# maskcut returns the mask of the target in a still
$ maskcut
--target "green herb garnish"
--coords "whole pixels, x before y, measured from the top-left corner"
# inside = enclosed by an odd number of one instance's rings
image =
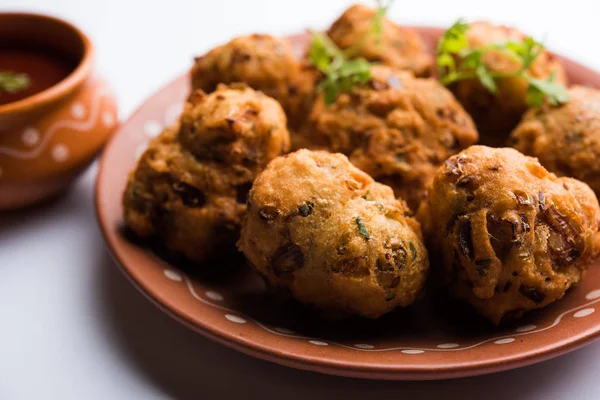
[[[0,71],[0,92],[3,91],[7,93],[16,93],[27,89],[31,85],[31,81],[28,75],[23,73],[18,73],[11,71]]]
[[[363,236],[367,239],[370,239],[370,236],[364,222],[360,216],[357,216],[356,218],[356,222],[359,234]]]
[[[325,103],[332,104],[341,92],[349,92],[356,86],[368,82],[371,77],[370,70],[371,64],[364,58],[354,58],[363,46],[368,37],[375,37],[376,43],[381,43],[383,32],[383,18],[395,0],[377,0],[377,7],[369,28],[364,36],[352,46],[345,50],[340,49],[327,35],[312,32],[312,41],[308,53],[308,59],[324,76],[317,89],[323,90]]]
[[[371,76],[370,71],[370,63],[363,58],[349,59],[344,52],[335,45],[326,35],[319,33],[313,33],[312,41],[308,53],[308,57],[310,61],[320,72],[324,74],[324,78],[317,87],[323,91],[325,104],[332,104],[341,92],[349,92],[354,86],[368,82]]]
[[[543,44],[529,37],[519,42],[510,41],[505,43],[497,43],[476,47],[470,47],[466,35],[470,27],[464,20],[459,20],[446,31],[438,43],[436,61],[441,83],[447,85],[466,79],[476,79],[490,92],[496,94],[497,90],[496,79],[515,77],[524,78],[528,83],[527,102],[530,106],[539,107],[546,98],[551,105],[558,105],[570,101],[568,92],[565,86],[554,81],[555,77],[553,73],[545,80],[533,78],[527,71],[544,48]],[[507,73],[490,70],[483,60],[484,55],[490,51],[500,51],[515,60],[520,62],[521,66],[517,71]]]
[[[411,257],[413,261],[416,260],[417,256],[417,251],[415,246],[412,241],[411,243],[410,241],[409,246],[411,254]]]

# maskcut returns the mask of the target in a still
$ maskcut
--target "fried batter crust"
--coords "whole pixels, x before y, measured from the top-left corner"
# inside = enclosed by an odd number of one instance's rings
[[[415,300],[423,285],[428,268],[428,256],[422,241],[419,225],[403,202],[395,200],[392,189],[373,181],[371,177],[354,167],[344,155],[318,151],[301,150],[273,160],[256,180],[249,195],[247,216],[244,222],[239,246],[250,262],[278,292],[288,294],[300,301],[323,310],[356,314],[375,319],[399,306],[407,306]]]
[[[426,197],[426,189],[437,167],[448,157],[476,142],[478,134],[470,117],[447,89],[433,79],[414,78],[410,73],[402,72],[383,66],[374,66],[371,73],[373,79],[365,86],[353,89],[350,93],[341,94],[332,105],[325,104],[322,97],[317,100],[312,110],[307,140],[313,148],[319,148],[348,155],[352,163],[369,174],[375,179],[392,187],[397,195],[406,200],[411,208],[416,209],[421,200]]]
[[[459,298],[466,299],[483,315],[497,325],[505,315],[516,319],[527,311],[545,306],[563,297],[569,288],[579,282],[589,265],[598,256],[600,210],[596,196],[586,184],[571,178],[558,178],[543,168],[536,159],[525,156],[511,148],[494,149],[482,146],[474,146],[448,159],[435,175],[428,201],[423,203],[418,214],[424,230],[432,257],[437,257],[435,274]]]
[[[582,86],[574,86],[569,89],[570,101],[559,107],[554,107],[546,105],[538,109],[530,109],[526,114],[521,122],[513,132],[509,140],[511,146],[524,153],[538,158],[544,167],[560,176],[570,176],[585,182],[598,194],[600,193],[600,130],[600,91]]]

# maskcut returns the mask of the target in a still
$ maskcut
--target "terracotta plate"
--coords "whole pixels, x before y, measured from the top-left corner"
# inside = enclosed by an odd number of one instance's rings
[[[538,312],[531,313],[514,325],[495,328],[473,313],[468,307],[428,294],[424,300],[407,309],[399,310],[376,321],[353,319],[335,322],[320,320],[298,305],[281,302],[270,297],[259,278],[242,265],[229,268],[226,274],[213,273],[193,274],[182,264],[170,264],[148,249],[127,239],[122,232],[122,216],[121,197],[127,174],[134,166],[149,139],[159,134],[162,128],[176,121],[188,92],[188,78],[184,76],[175,80],[149,98],[121,128],[111,141],[103,155],[97,183],[96,202],[98,218],[106,240],[118,263],[134,284],[163,310],[191,328],[216,341],[248,354],[292,367],[354,377],[404,380],[413,379],[435,379],[476,375],[515,368],[548,359],[580,347],[597,338],[600,331],[600,265],[593,266],[583,282],[558,303]],[[600,75],[574,62],[563,59],[572,82],[600,87]],[[438,29],[419,28],[432,45],[442,31]],[[294,41],[300,48],[305,41],[299,36]],[[208,269],[217,270],[232,266],[216,265]]]

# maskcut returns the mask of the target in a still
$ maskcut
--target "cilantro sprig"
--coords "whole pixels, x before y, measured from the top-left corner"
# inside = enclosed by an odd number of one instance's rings
[[[370,71],[370,63],[362,58],[349,59],[346,54],[333,43],[326,35],[319,33],[312,33],[312,41],[309,49],[308,56],[310,62],[325,76],[318,86],[324,95],[324,100],[326,104],[332,104],[341,92],[349,92],[354,86],[368,82],[371,76]]]
[[[0,93],[4,92],[9,93],[16,93],[22,91],[26,89],[31,85],[31,81],[28,75],[23,73],[18,73],[11,71],[0,71]]]
[[[308,60],[325,76],[318,86],[324,95],[325,104],[332,104],[341,93],[351,91],[355,86],[366,83],[371,79],[370,68],[372,64],[365,59],[356,56],[368,38],[374,37],[377,43],[381,43],[383,32],[383,19],[395,0],[377,0],[377,6],[369,28],[365,35],[352,46],[345,50],[340,49],[326,34],[312,32],[312,39],[308,53]]]
[[[555,81],[555,75],[551,74],[547,79],[538,79],[531,76],[528,71],[531,66],[538,56],[544,49],[543,44],[529,37],[519,42],[511,41],[504,43],[496,43],[470,48],[466,35],[470,27],[464,20],[459,20],[446,31],[438,43],[436,62],[442,84],[447,85],[466,79],[476,79],[490,92],[496,94],[498,90],[496,80],[502,78],[519,77],[528,81],[527,102],[530,106],[539,107],[545,99],[552,105],[558,105],[570,101],[568,92],[565,86]],[[511,73],[493,71],[483,61],[484,55],[490,51],[498,51],[521,63],[519,69]]]

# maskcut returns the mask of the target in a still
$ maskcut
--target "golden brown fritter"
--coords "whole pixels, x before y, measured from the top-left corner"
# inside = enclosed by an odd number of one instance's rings
[[[244,82],[254,89],[259,90],[279,101],[282,105],[286,113],[291,126],[296,127],[303,123],[310,108],[314,95],[314,83],[315,77],[313,72],[305,69],[297,59],[289,43],[285,40],[262,34],[254,34],[247,36],[238,37],[224,45],[217,47],[201,57],[196,58],[195,63],[191,71],[192,89],[200,89],[206,92],[212,92],[219,83]]]
[[[372,79],[367,85],[353,89],[350,93],[341,94],[333,104],[327,106],[321,97],[315,102],[310,119],[307,140],[312,147],[343,153],[349,156],[351,162],[377,180],[392,187],[397,195],[406,200],[411,208],[415,209],[426,194],[426,187],[438,166],[448,157],[476,142],[478,134],[470,117],[447,89],[434,79],[414,78],[410,73],[397,71],[384,66],[374,66],[371,71]]]
[[[482,144],[493,146],[503,146],[512,129],[517,125],[522,116],[528,108],[526,98],[528,83],[522,78],[504,78],[496,80],[498,90],[498,94],[491,93],[476,80],[466,80],[460,81],[450,86],[457,98],[474,119],[479,131]],[[510,41],[519,42],[525,39],[526,35],[514,28],[494,25],[485,21],[470,23],[470,28],[466,34],[470,47],[477,47],[497,43],[505,43]],[[540,79],[548,79],[553,73],[555,82],[566,84],[566,74],[560,62],[544,49],[527,71],[532,77]],[[483,57],[483,62],[493,72],[512,73],[520,69],[522,63],[499,51],[487,51]]]
[[[239,246],[250,262],[276,290],[290,295],[300,301],[326,311],[358,314],[375,319],[399,306],[407,306],[415,300],[424,283],[428,266],[427,252],[422,242],[419,225],[402,202],[395,199],[390,188],[375,182],[372,178],[352,165],[344,155],[318,151],[300,150],[272,161],[256,180],[249,195],[247,216],[244,222]]]
[[[566,291],[579,281],[591,262],[596,258],[600,249],[599,235],[600,209],[595,195],[586,184],[571,178],[558,178],[543,168],[536,159],[525,156],[512,148],[495,149],[483,146],[474,146],[448,159],[436,174],[427,201],[423,203],[418,213],[432,257],[437,257],[435,272],[457,297],[468,301],[482,314],[496,324],[505,316],[517,318],[527,311],[545,306],[563,297]]]
[[[559,107],[545,105],[540,108],[529,110],[511,135],[509,142],[511,146],[524,153],[538,158],[544,167],[560,176],[570,176],[585,182],[598,194],[600,193],[600,90],[579,86],[574,86],[569,89],[570,102]]]
[[[256,175],[273,158],[289,150],[289,135],[285,127],[285,119],[282,109],[276,101],[245,87],[234,85],[230,87],[221,86],[209,96],[198,92],[186,106],[181,124],[190,124],[186,129],[178,125],[167,129],[158,137],[152,141],[130,176],[123,196],[124,218],[126,225],[141,238],[157,238],[164,242],[166,248],[197,262],[218,258],[231,252],[238,237],[247,194]],[[238,110],[245,116],[245,102],[250,101],[257,112],[238,122],[236,113],[220,114],[221,109]],[[223,139],[217,144],[207,138],[214,138],[216,126]],[[211,151],[208,155],[198,151],[200,142]],[[232,124],[225,121],[228,117],[236,118]]]
[[[211,160],[229,166],[240,174],[249,173],[255,176],[274,158],[289,151],[290,141],[286,126],[286,117],[279,103],[275,100],[242,84],[233,84],[228,86],[220,84],[215,91],[208,95],[198,90],[191,98],[181,117],[181,128],[179,136],[182,146],[200,159]]]
[[[371,32],[373,19],[375,15],[375,10],[360,4],[356,4],[347,9],[332,25],[327,32],[328,36],[342,49],[348,49],[355,46],[357,57],[362,57],[370,61],[377,62],[396,68],[413,72],[417,76],[427,77],[431,75],[433,68],[433,59],[425,43],[415,29],[397,25],[385,17],[382,20],[382,34],[379,41]]]

